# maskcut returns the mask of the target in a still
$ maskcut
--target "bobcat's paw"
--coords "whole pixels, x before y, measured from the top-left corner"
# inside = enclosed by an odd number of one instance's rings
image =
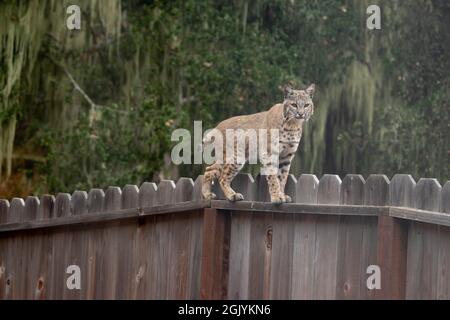
[[[204,199],[209,200],[214,200],[216,198],[216,194],[212,193],[214,192],[208,192],[210,193],[203,194]]]
[[[290,203],[292,202],[292,198],[288,195],[284,195],[285,201],[283,202]]]
[[[278,195],[280,196],[271,197],[271,203],[278,204],[280,204],[286,202],[284,196],[282,195]]]
[[[243,195],[239,193],[236,193],[232,195],[227,199],[230,201],[234,202],[238,201],[242,201],[244,199]]]

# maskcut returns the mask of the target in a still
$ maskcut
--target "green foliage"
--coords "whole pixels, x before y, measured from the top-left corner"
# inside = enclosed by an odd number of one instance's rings
[[[111,12],[103,11],[99,1],[83,3],[83,13],[89,12],[85,29],[75,34],[60,32],[58,26],[63,20],[53,24],[44,18],[57,3],[42,9],[41,17],[31,29],[36,33],[32,51],[37,58],[20,75],[20,80],[8,96],[8,107],[0,108],[0,121],[19,116],[15,147],[46,154],[46,162],[33,166],[33,171],[46,176],[46,182],[34,189],[57,192],[142,182],[166,176],[171,167],[164,161],[171,149],[170,133],[175,128],[191,128],[194,120],[202,120],[204,130],[228,117],[265,110],[282,99],[280,86],[288,80],[302,86],[315,82],[318,86],[316,101],[317,111],[308,125],[293,169],[296,173],[384,173],[391,175],[399,172],[439,178],[441,183],[450,178],[449,153],[450,47],[448,24],[450,16],[447,0],[393,1],[382,3],[382,30],[369,32],[365,27],[367,1],[247,0],[227,0],[121,1],[110,2]],[[171,171],[168,178],[176,178],[176,174],[194,177],[202,171],[202,166],[186,165]],[[64,68],[97,106],[92,106],[69,79]],[[0,83],[7,66],[0,60]],[[33,25],[33,15],[27,17]]]

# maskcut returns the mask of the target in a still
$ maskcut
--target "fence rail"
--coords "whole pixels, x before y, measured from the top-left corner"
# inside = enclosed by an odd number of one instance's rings
[[[245,202],[229,203],[216,185],[213,189],[219,200],[207,201],[201,198],[202,175],[195,180],[181,177],[177,183],[166,179],[158,185],[147,182],[140,186],[110,187],[105,190],[75,191],[72,195],[65,193],[0,201],[0,299],[137,299],[202,299],[217,298],[244,299],[450,299],[450,180],[442,187],[436,179],[421,179],[416,183],[410,175],[396,174],[391,181],[384,175],[371,175],[366,180],[360,175],[346,175],[342,181],[337,175],[323,175],[319,181],[315,175],[289,176],[285,192],[294,200],[289,204],[275,205],[270,203],[265,177],[239,173],[231,185],[245,196]],[[69,290],[66,285],[68,265],[79,265],[81,272],[81,290]],[[368,290],[366,283],[370,264],[381,268],[381,289]]]

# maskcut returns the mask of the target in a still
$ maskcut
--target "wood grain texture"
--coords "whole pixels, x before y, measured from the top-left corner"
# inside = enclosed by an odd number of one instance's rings
[[[286,192],[297,202],[290,204],[275,205],[268,202],[266,176],[253,177],[247,174],[238,174],[232,186],[246,197],[245,201],[234,203],[225,200],[201,201],[201,176],[195,180],[183,177],[176,182],[164,180],[158,185],[147,182],[140,186],[128,185],[123,188],[111,187],[106,190],[76,191],[72,194],[48,195],[0,201],[0,299],[219,299],[368,299],[377,298],[400,299],[450,299],[450,210],[448,201],[449,183],[441,187],[435,179],[420,179],[417,185],[409,175],[395,175],[391,183],[385,175],[372,175],[365,181],[360,175],[348,175],[341,181],[338,176],[324,175],[320,181],[313,175],[289,176]],[[381,266],[382,290],[368,290],[366,268],[374,263]],[[68,290],[66,267],[71,264],[80,265],[82,283],[81,290]]]
[[[378,238],[377,257],[381,272],[381,289],[374,292],[377,299],[405,299],[407,263],[408,231],[408,223],[389,216],[389,210],[384,214],[380,215],[378,219],[377,240]],[[389,184],[389,190],[388,205],[397,206],[412,206],[414,197],[415,180],[409,175],[397,174],[392,179]]]
[[[340,221],[340,216],[320,216],[316,222],[316,238],[314,259],[316,262],[314,270],[314,282],[313,299],[334,299],[336,296],[336,291],[337,271],[338,233]],[[318,204],[340,204],[341,180],[337,175],[325,175],[319,180],[318,197]]]
[[[356,299],[360,298],[361,282],[364,282],[365,275],[361,269],[364,248],[363,247],[363,236],[364,222],[360,216],[341,216],[338,230],[338,240],[336,292],[336,299]],[[361,175],[355,175],[351,174],[345,176],[342,182],[341,189],[341,198],[340,203],[346,205],[361,205],[364,201],[364,185],[365,181]]]
[[[192,220],[189,213],[177,215],[172,214],[170,218],[170,223],[169,230],[170,236],[168,246],[169,254],[168,261],[167,284],[167,299],[185,299],[187,295],[188,269],[189,259],[189,246],[192,229]],[[176,203],[189,201],[193,200],[194,183],[192,179],[188,178],[181,178],[177,181],[174,198]]]
[[[444,185],[441,191],[441,198],[440,211],[444,213],[449,213],[450,215],[450,181],[447,181]]]
[[[252,213],[237,211],[233,211],[231,215],[230,256],[229,258],[230,262],[228,289],[228,299],[248,299],[249,277],[250,270],[249,268],[250,246],[250,233],[252,217]],[[236,189],[241,191],[245,199],[250,201],[256,199],[256,188],[254,178],[249,174],[238,174],[233,182]]]
[[[318,191],[319,181],[315,175],[309,174],[302,174],[297,180],[297,187],[295,200],[294,202],[298,203],[317,204],[317,197]]]
[[[439,250],[435,249],[440,247],[440,227],[437,225],[415,222],[411,222],[408,234],[407,267],[406,299],[436,299],[438,287],[438,274]],[[416,184],[414,191],[414,206],[419,209],[434,211],[439,211],[441,199],[441,187],[436,179],[422,179]]]
[[[7,297],[5,292],[6,288],[7,268],[6,270],[7,261],[8,239],[5,235],[0,235],[0,300],[3,300]],[[10,205],[8,200],[0,199],[0,223],[6,223],[7,219],[8,212]]]
[[[314,215],[304,215],[296,214],[294,217],[294,231],[292,267],[291,299],[312,299],[314,290],[314,277],[315,259],[316,229],[317,217]],[[297,179],[297,188],[295,201],[300,203],[309,204],[317,204],[317,197],[319,181],[315,175],[303,174]]]
[[[200,294],[200,299],[225,299],[227,296],[229,253],[230,217],[228,212],[220,212],[215,209],[208,208],[204,210],[203,223],[203,243],[201,261],[201,271]]]
[[[290,299],[291,295],[294,242],[294,234],[295,222],[293,214],[285,213],[273,213],[272,234],[272,251],[270,265],[270,286],[269,299]]]
[[[378,236],[378,222],[380,218],[380,215],[377,218],[363,218],[363,237],[362,244],[363,250],[361,268],[361,273],[362,277],[360,293],[362,299],[376,299],[379,294],[380,289],[369,289],[367,285],[367,278],[370,276],[367,273],[367,266],[376,265],[380,266],[380,270],[385,269],[378,264],[378,245],[379,241]],[[386,175],[374,174],[369,176],[364,185],[364,205],[387,206],[389,199],[389,180]],[[383,246],[383,250],[392,248],[388,244]],[[385,282],[382,273],[382,286],[381,290],[383,290],[383,285]],[[380,255],[387,254],[380,251]],[[386,214],[384,211],[381,215]]]

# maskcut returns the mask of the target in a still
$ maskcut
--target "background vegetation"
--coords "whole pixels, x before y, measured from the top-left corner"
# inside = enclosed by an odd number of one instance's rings
[[[316,113],[308,125],[292,170],[294,174],[360,173],[366,176],[371,173],[410,173],[417,177],[436,177],[443,183],[450,178],[450,56],[450,4],[447,0],[367,1],[326,0],[320,1],[294,0],[179,0],[173,1],[105,0],[79,1],[38,0],[34,1],[3,1],[0,8],[0,196],[8,197],[102,187],[184,176],[196,176],[203,168],[198,165],[174,167],[169,160],[172,130],[179,127],[192,128],[194,120],[202,120],[205,129],[230,116],[265,110],[283,98],[279,87],[288,80],[301,85],[317,83]],[[82,9],[82,27],[78,32],[66,29],[66,7],[76,2]],[[369,4],[378,4],[382,10],[382,30],[366,29],[366,9]]]

